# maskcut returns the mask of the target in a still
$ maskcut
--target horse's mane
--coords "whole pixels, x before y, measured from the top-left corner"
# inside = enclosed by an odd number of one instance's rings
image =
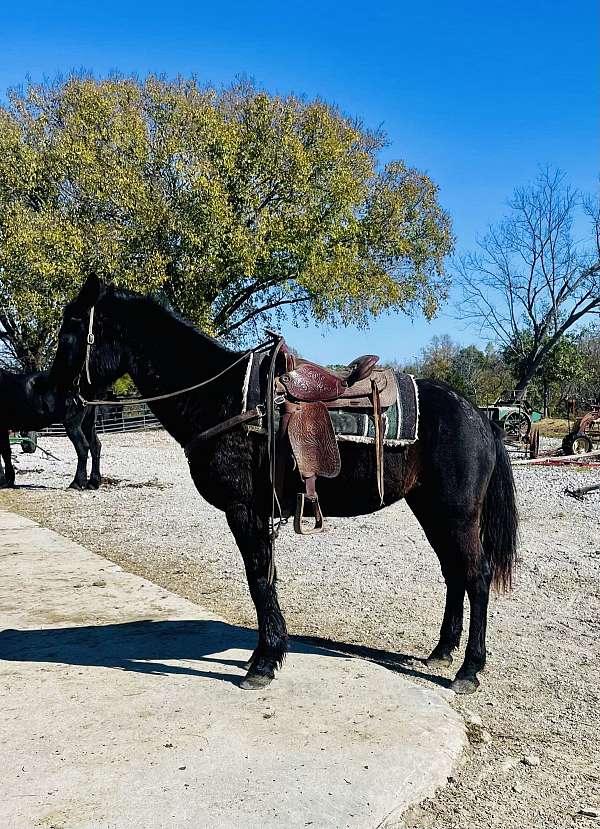
[[[199,338],[206,343],[210,343],[229,353],[235,353],[213,337],[201,331],[175,309],[164,294],[150,294],[146,295],[107,284],[105,297],[108,302],[112,299],[116,300],[122,306],[131,308],[131,321],[138,324],[152,326],[153,323],[165,326],[177,336],[180,347]]]

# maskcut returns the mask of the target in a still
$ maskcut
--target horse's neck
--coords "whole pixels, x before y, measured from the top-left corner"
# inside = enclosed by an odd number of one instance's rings
[[[240,355],[228,350],[212,339],[201,334],[185,323],[178,320],[159,308],[149,308],[151,316],[146,329],[144,316],[132,319],[130,324],[123,327],[123,341],[126,351],[126,367],[142,396],[147,397],[169,394],[213,378],[237,361]],[[229,412],[232,398],[237,401],[240,396],[244,365],[240,364],[216,380],[196,390],[151,403],[150,407],[168,430],[183,445],[204,428],[214,425],[219,419],[238,412]]]

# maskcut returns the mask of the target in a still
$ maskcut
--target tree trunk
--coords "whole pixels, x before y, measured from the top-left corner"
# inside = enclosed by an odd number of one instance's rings
[[[548,406],[549,398],[549,391],[548,384],[544,382],[543,387],[543,417],[545,418],[549,416]]]
[[[521,374],[515,386],[515,391],[522,391],[526,390],[533,377],[538,366],[538,362],[536,359],[528,358],[523,364],[521,371]]]

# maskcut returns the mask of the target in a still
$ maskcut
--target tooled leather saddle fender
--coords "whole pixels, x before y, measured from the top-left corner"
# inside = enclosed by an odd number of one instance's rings
[[[342,374],[312,362],[296,359],[282,342],[281,351],[283,372],[275,374],[275,402],[279,407],[281,416],[278,437],[279,452],[285,451],[285,445],[289,445],[305,489],[298,494],[294,522],[294,530],[302,535],[323,530],[323,518],[316,489],[317,477],[336,477],[341,469],[340,454],[328,408],[351,409],[357,405],[371,413],[375,424],[375,447],[377,463],[377,486],[383,504],[383,433],[381,415],[382,406],[381,393],[387,390],[386,405],[392,405],[396,398],[395,382],[389,382],[389,370],[375,370],[379,357],[375,355],[365,355],[353,360]],[[315,520],[312,528],[308,529],[302,524],[307,501],[312,505]]]

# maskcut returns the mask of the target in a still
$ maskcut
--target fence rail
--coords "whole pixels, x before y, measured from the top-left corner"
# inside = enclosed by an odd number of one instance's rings
[[[98,406],[96,426],[99,433],[126,432],[162,428],[160,423],[145,403],[139,403],[134,399],[121,406]],[[41,431],[40,435],[56,437],[62,437],[66,435],[64,425],[60,423],[55,423]]]

